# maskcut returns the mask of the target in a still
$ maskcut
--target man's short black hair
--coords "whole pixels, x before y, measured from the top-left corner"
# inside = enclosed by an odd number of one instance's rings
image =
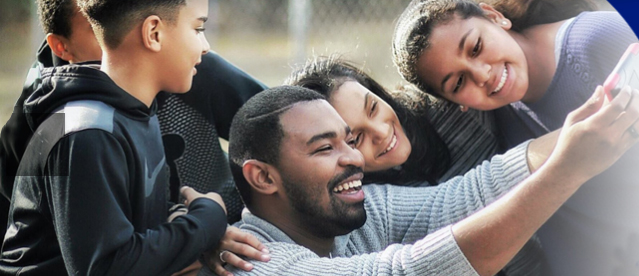
[[[71,22],[71,18],[73,15],[76,4],[74,0],[37,0],[37,6],[40,23],[43,28],[45,33],[49,34],[49,33],[63,36],[68,38],[72,34]]]
[[[230,166],[236,185],[245,205],[249,206],[251,202],[250,186],[244,177],[242,171],[243,163],[247,160],[253,159],[274,165],[278,165],[280,150],[280,144],[285,134],[280,123],[280,116],[297,103],[326,99],[321,94],[305,88],[296,86],[279,86],[261,92],[249,99],[238,111],[232,121],[229,139],[229,150]]]
[[[177,18],[179,14],[179,9],[186,4],[186,0],[77,0],[81,10],[88,18],[100,43],[109,48],[116,48],[121,42],[126,34],[137,24],[141,22],[149,16],[156,15],[169,22],[174,22]]]

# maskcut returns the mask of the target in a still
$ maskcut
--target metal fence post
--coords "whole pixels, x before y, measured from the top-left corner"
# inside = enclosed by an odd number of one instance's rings
[[[310,20],[311,12],[310,0],[288,0],[288,26],[289,46],[292,51],[291,59],[295,63],[303,62],[306,58],[306,49],[308,33],[308,24]]]

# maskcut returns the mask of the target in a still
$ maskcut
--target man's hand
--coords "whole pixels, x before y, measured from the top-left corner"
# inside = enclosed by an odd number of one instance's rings
[[[192,188],[187,186],[183,186],[180,190],[180,191],[182,195],[185,199],[184,204],[188,207],[191,202],[198,198],[207,198],[212,200],[219,204],[223,209],[226,214],[227,211],[223,200],[219,194],[213,192],[205,193],[207,194],[202,194],[196,191]]]
[[[205,253],[205,259],[209,268],[218,275],[223,276],[233,275],[223,267],[226,264],[239,268],[245,271],[250,271],[254,268],[252,264],[240,258],[238,255],[246,256],[251,259],[267,262],[270,260],[269,252],[263,244],[254,236],[248,233],[243,232],[239,229],[232,226],[228,226],[225,235],[220,242],[218,249],[212,252]]]

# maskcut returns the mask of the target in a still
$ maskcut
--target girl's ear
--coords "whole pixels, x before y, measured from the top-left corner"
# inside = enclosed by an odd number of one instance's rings
[[[505,18],[503,14],[495,9],[494,7],[488,4],[484,3],[480,3],[479,5],[482,9],[489,20],[490,20],[501,27],[506,30],[508,30],[512,28],[512,23],[509,19]]]
[[[276,168],[269,164],[256,160],[252,159],[244,162],[242,169],[243,174],[248,183],[249,183],[255,192],[263,194],[272,194],[277,192],[279,185],[275,185],[280,181],[279,173]]]

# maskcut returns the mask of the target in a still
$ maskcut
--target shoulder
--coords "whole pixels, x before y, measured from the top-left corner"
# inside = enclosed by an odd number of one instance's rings
[[[114,119],[115,109],[112,107],[102,102],[98,101],[84,100],[86,101],[76,101],[67,103],[58,114],[63,114],[64,120],[64,133],[67,135],[76,132],[89,129],[99,129],[111,133],[113,132],[114,124]]]
[[[598,11],[596,12],[585,12],[576,17],[568,28],[566,39],[563,41],[572,47],[586,47],[592,50],[605,50],[609,47],[619,44],[627,45],[633,41],[637,40],[636,36],[630,27],[618,12],[604,11]]]

